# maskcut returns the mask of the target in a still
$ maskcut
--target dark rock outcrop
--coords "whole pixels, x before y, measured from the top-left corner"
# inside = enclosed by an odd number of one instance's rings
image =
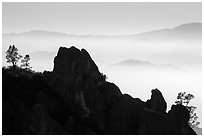
[[[8,80],[7,77],[3,77],[3,134],[42,134],[46,135],[55,134],[79,134],[77,135],[86,134],[113,134],[117,135],[122,134],[153,134],[167,135],[174,134],[195,134],[188,124],[189,116],[189,112],[184,106],[174,105],[168,113],[166,111],[166,102],[161,92],[157,89],[152,90],[151,99],[145,102],[137,98],[133,98],[127,94],[122,94],[119,88],[113,83],[105,81],[104,75],[100,73],[98,68],[86,50],[80,50],[72,46],[71,48],[60,47],[57,55],[54,60],[54,68],[52,72],[45,72],[29,82],[37,83],[37,85],[25,88],[22,85],[23,81],[27,81],[30,84],[27,79],[23,79],[20,84],[16,83],[21,94],[19,95],[12,91],[14,88],[4,86],[14,82]],[[22,98],[21,95],[22,94],[26,99]]]
[[[35,104],[33,107],[33,109],[31,115],[31,119],[29,120],[28,129],[30,133],[30,134],[41,135],[58,135],[69,134],[69,132],[65,132],[65,131],[58,122],[57,123],[54,119],[50,118],[49,114],[44,107],[39,104]]]
[[[167,104],[163,96],[159,90],[158,89],[154,89],[150,92],[152,93],[151,98],[150,100],[147,100],[146,104],[147,108],[163,113],[165,113],[167,108]]]
[[[101,99],[97,99],[99,92],[96,88],[95,84],[96,85],[101,77],[101,75],[99,72],[97,67],[93,61],[88,53],[83,49],[81,51],[74,47],[72,47],[69,49],[61,47],[54,61],[54,68],[52,73],[46,72],[44,72],[44,75],[47,80],[49,84],[53,89],[62,99],[67,105],[67,106],[73,108],[71,107],[75,106],[74,110],[72,110],[72,112],[79,116],[88,117],[88,116],[91,112],[90,108],[88,108],[85,100],[85,93],[90,94],[90,92],[93,92],[90,100],[89,101],[93,100],[94,102],[90,103],[90,106],[91,105],[95,103]],[[89,92],[84,91],[89,89]]]
[[[117,134],[115,135],[122,134],[122,135],[129,134],[142,134],[141,127],[142,122],[141,119],[142,114],[141,113],[143,107],[146,104],[139,99],[135,99],[130,96],[126,94],[125,94],[122,96],[114,103],[109,115],[108,123],[107,134]]]

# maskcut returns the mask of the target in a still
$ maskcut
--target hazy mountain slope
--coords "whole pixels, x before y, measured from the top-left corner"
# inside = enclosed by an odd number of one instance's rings
[[[190,23],[188,24],[184,24],[176,27],[172,29],[164,29],[158,30],[147,32],[140,34],[139,34],[135,36],[139,38],[137,39],[144,38],[151,40],[180,40],[182,39],[191,41],[192,40],[201,40],[202,38],[202,24],[200,23]]]
[[[34,30],[30,31],[21,33],[6,33],[2,35],[6,36],[10,37],[8,36],[12,37],[13,35],[13,37],[18,36],[22,36],[20,37],[24,36],[28,36],[32,37],[39,36],[49,36],[56,37],[63,36],[61,37],[65,36],[69,36],[65,33],[56,32],[41,30]]]
[[[174,28],[174,31],[186,33],[199,33],[197,34],[202,33],[202,23],[190,23],[188,24],[184,24]]]
[[[152,69],[165,69],[178,70],[182,70],[182,68],[180,68],[174,65],[170,64],[154,64],[150,62],[146,61],[132,59],[128,59],[117,63],[114,63],[110,65],[109,66],[108,68],[110,69],[115,68],[113,69],[118,68],[125,68],[130,70],[132,69],[136,69],[140,68],[149,70]]]
[[[125,60],[121,62],[113,64],[113,66],[154,66],[154,64],[150,63],[151,62],[137,60],[131,59],[127,59],[129,60]]]

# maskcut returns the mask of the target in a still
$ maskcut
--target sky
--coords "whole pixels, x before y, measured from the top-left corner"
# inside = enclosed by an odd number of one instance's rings
[[[112,3],[108,2],[104,3],[99,2],[95,3],[83,2],[85,3],[40,3],[5,3],[4,1],[3,6],[2,21],[3,29],[3,33],[12,33],[23,32],[33,30],[46,30],[51,31],[62,32],[70,34],[76,34],[85,35],[89,34],[96,35],[123,35],[139,33],[152,30],[166,28],[172,28],[181,24],[195,22],[202,22],[201,14],[202,9],[201,8],[202,4],[198,2],[196,3],[188,2],[184,3],[180,3],[176,2],[172,3],[164,2],[166,3],[156,2],[152,3],[150,2],[146,3],[138,2],[129,3],[122,2]]]

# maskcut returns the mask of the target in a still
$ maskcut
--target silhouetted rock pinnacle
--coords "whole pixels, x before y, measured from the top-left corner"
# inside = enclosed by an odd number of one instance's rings
[[[79,113],[74,115],[79,116],[81,116],[88,117],[91,111],[87,106],[85,101],[86,95],[88,88],[91,88],[91,90],[97,90],[95,85],[100,85],[99,83],[104,81],[100,81],[102,75],[99,73],[98,68],[95,64],[86,50],[82,49],[81,51],[78,49],[74,47],[69,48],[69,49],[62,47],[60,47],[60,48],[57,55],[54,60],[54,68],[52,73],[46,72],[45,71],[44,75],[50,85],[56,92],[59,96],[63,98],[66,103],[69,107],[74,107],[71,105],[73,105],[77,108],[73,108],[74,113]],[[94,98],[94,94],[98,95],[97,91],[90,95],[88,100],[92,100],[92,95]],[[88,91],[91,92],[93,91]],[[78,108],[79,110],[76,109]]]
[[[165,113],[167,108],[167,104],[162,94],[158,89],[155,89],[151,91],[152,95],[151,94],[151,99],[146,102],[148,108],[162,113]]]

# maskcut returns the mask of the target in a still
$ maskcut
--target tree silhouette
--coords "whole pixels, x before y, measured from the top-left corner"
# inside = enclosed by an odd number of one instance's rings
[[[193,128],[199,125],[200,123],[201,122],[197,122],[198,117],[195,112],[196,107],[194,106],[189,106],[189,102],[196,97],[193,96],[195,95],[189,94],[185,93],[187,92],[180,92],[179,94],[178,92],[177,101],[175,101],[176,104],[180,104],[184,106],[189,110],[190,114],[190,118],[188,122],[191,127]]]
[[[22,65],[20,66],[23,67],[27,70],[31,69],[33,67],[30,67],[30,62],[29,64],[30,58],[30,56],[29,55],[25,55],[25,56],[21,61]]]
[[[8,51],[7,49],[6,54],[7,63],[12,63],[12,66],[15,71],[15,69],[16,68],[18,61],[23,57],[18,53],[18,49],[14,46],[16,45],[11,46],[10,44]]]

